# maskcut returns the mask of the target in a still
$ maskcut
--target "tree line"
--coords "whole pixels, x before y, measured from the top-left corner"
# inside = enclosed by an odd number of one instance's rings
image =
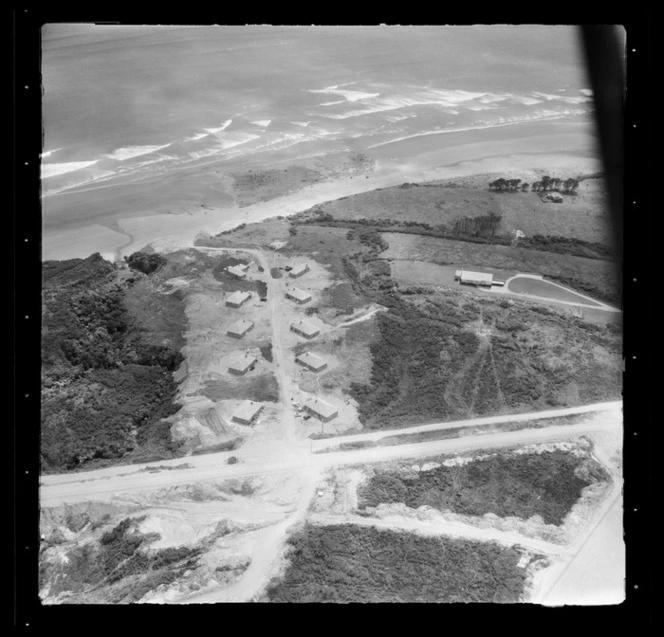
[[[514,192],[519,191],[526,192],[530,191],[535,192],[561,192],[565,194],[575,194],[580,182],[579,180],[572,178],[565,179],[555,178],[545,175],[540,180],[530,184],[519,179],[509,179],[499,178],[489,183],[489,190],[493,190],[501,192]]]

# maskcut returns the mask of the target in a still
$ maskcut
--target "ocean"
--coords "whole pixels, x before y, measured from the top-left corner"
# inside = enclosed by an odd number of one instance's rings
[[[232,203],[223,187],[211,177],[251,167],[263,167],[351,151],[407,162],[421,152],[433,153],[466,131],[472,136],[499,127],[514,129],[569,122],[584,143],[592,137],[592,96],[583,66],[576,28],[564,26],[380,27],[143,27],[52,24],[42,28],[43,123],[42,186],[44,231],[117,216],[181,211],[200,186],[202,198],[218,208]],[[103,206],[98,198],[99,187],[104,187]],[[197,186],[195,175],[205,176]]]

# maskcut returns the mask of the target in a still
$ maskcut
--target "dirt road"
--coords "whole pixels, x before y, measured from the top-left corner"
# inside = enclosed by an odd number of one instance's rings
[[[83,473],[42,477],[41,507],[55,506],[64,503],[98,500],[109,500],[119,494],[151,490],[183,484],[299,470],[314,466],[354,465],[403,458],[413,458],[464,452],[478,449],[503,447],[566,439],[622,425],[620,409],[616,407],[597,418],[575,425],[566,425],[471,436],[427,442],[322,454],[311,454],[311,441],[290,444],[273,450],[270,461],[262,456],[233,465],[225,464],[225,460],[232,454],[228,452],[190,457],[169,462],[171,466],[186,462],[191,467],[155,473],[137,471],[142,468],[168,464],[164,461],[135,467],[116,467]],[[605,412],[606,405],[602,402],[600,411]],[[486,425],[493,419],[482,419]],[[590,411],[589,406],[578,408]]]
[[[327,525],[336,524],[349,524],[413,532],[429,536],[445,536],[482,541],[494,541],[509,547],[517,544],[544,554],[564,555],[570,552],[563,546],[525,536],[515,532],[509,532],[488,528],[481,528],[459,522],[440,519],[429,521],[394,516],[386,518],[366,517],[350,514],[341,516],[337,515],[313,514],[308,519],[310,523]]]

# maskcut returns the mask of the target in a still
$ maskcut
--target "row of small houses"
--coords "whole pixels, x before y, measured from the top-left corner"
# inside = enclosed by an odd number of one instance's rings
[[[250,265],[248,264],[237,264],[226,267],[225,269],[228,273],[232,274],[238,278],[242,279],[246,278]],[[295,266],[287,266],[284,268],[288,273],[290,278],[297,278],[309,271],[309,267],[305,264],[299,264]]]
[[[240,319],[231,325],[227,330],[227,335],[239,339],[243,338],[255,326],[255,322],[245,319]],[[319,328],[305,321],[300,320],[291,324],[290,329],[297,334],[305,338],[310,339],[314,338],[320,334]]]
[[[304,404],[306,412],[324,422],[329,422],[339,414],[337,408],[317,397]],[[251,425],[257,419],[263,408],[262,404],[247,399],[231,417],[237,422],[246,425]],[[243,375],[254,368],[258,361],[255,356],[246,353],[229,364],[229,372],[238,375]],[[327,368],[327,362],[318,356],[310,352],[306,352],[295,357],[296,362],[311,371],[317,372]],[[290,329],[297,334],[308,339],[314,338],[320,334],[320,329],[302,319],[291,324]],[[241,339],[254,327],[255,322],[245,319],[240,319],[229,327],[227,331],[228,336]],[[309,302],[312,298],[311,294],[296,287],[287,289],[285,294],[287,298],[301,304]],[[226,301],[227,306],[239,308],[251,298],[251,293],[244,291],[237,291],[229,296]],[[310,270],[305,263],[295,266],[285,268],[291,278],[298,278]],[[229,266],[226,270],[239,278],[245,278],[249,265]]]
[[[315,417],[325,423],[329,422],[338,416],[338,409],[329,403],[318,398],[314,398],[306,403],[305,402],[304,408],[310,415]],[[263,408],[263,404],[249,400],[247,400],[232,414],[232,419],[237,422],[244,425],[252,425],[256,420],[260,414]]]
[[[251,293],[246,291],[236,291],[229,296],[226,300],[226,305],[235,308],[239,308],[251,298]],[[301,304],[309,302],[312,298],[311,294],[303,290],[294,287],[286,290],[285,296],[289,299]]]
[[[232,361],[228,368],[230,373],[237,375],[243,375],[254,368],[258,361],[257,357],[245,352],[245,354]],[[295,361],[299,364],[311,371],[317,372],[321,371],[327,367],[327,362],[320,357],[310,352],[306,352],[295,357]]]

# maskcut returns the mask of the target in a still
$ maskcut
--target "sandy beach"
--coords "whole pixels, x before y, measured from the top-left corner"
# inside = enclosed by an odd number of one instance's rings
[[[216,233],[232,228],[241,223],[251,223],[275,216],[295,214],[325,201],[404,183],[491,173],[517,174],[529,179],[536,169],[569,175],[597,172],[601,169],[593,145],[579,123],[544,122],[483,131],[471,131],[409,139],[382,146],[370,155],[376,159],[376,169],[363,175],[344,176],[309,185],[296,192],[240,208],[228,193],[228,184],[213,166],[199,173],[165,175],[151,183],[91,187],[45,200],[45,208],[72,206],[71,210],[87,205],[85,217],[78,219],[72,214],[58,214],[59,225],[51,222],[56,213],[46,210],[42,246],[44,260],[86,257],[98,251],[107,259],[119,259],[151,243],[155,249],[168,251],[193,245],[194,238],[201,232]],[[200,192],[195,191],[199,180]]]

